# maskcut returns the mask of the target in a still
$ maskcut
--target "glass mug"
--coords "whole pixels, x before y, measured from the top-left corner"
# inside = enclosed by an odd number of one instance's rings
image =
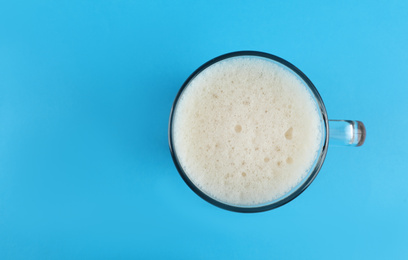
[[[195,193],[208,202],[218,207],[235,212],[259,212],[273,209],[282,206],[297,197],[310,185],[317,175],[325,159],[329,143],[344,146],[360,146],[364,143],[366,132],[363,122],[352,120],[329,120],[323,101],[313,83],[296,67],[284,59],[267,53],[252,51],[240,51],[222,55],[209,61],[194,71],[181,87],[175,99],[171,110],[168,130],[170,151],[175,165],[183,180]],[[233,96],[234,91],[243,91],[242,97],[260,94],[259,87],[270,83],[258,80],[270,71],[271,75],[266,75],[270,81],[274,80],[284,88],[293,83],[302,85],[308,92],[303,97],[309,96],[314,104],[318,124],[311,124],[310,129],[317,129],[318,141],[314,143],[314,156],[310,157],[313,151],[307,151],[298,158],[287,157],[286,161],[279,161],[261,175],[256,170],[246,173],[235,164],[234,154],[246,159],[246,165],[256,162],[262,170],[262,161],[248,153],[260,154],[259,148],[247,147],[236,152],[235,148],[223,133],[231,130],[232,137],[255,132],[255,125],[229,125],[235,118],[241,116],[240,109],[246,109],[245,105],[249,105],[249,101],[242,101]],[[281,188],[275,185],[272,180],[281,180],[292,174],[291,169],[294,160],[302,161],[303,156],[310,156],[308,167],[304,167],[300,176],[279,194],[273,194],[272,191],[262,190],[265,186]],[[287,131],[279,133],[279,138],[274,137],[279,144],[275,151],[285,150],[281,143],[290,142],[297,128],[291,128]],[[295,119],[306,125],[310,120],[305,118],[314,113],[301,111],[307,109],[306,103],[296,112],[304,115]],[[221,112],[229,110],[217,124],[208,121],[220,116],[220,112],[212,113],[218,109],[210,104],[222,104]],[[285,107],[285,114],[291,116],[291,110],[286,110],[299,104],[290,102],[274,108],[276,113]],[[297,140],[309,139],[305,134],[312,131],[299,128]],[[262,135],[252,135],[252,142],[261,137],[260,145],[272,146],[268,139],[262,140]],[[252,104],[256,112],[247,112],[259,115],[256,103],[263,103],[252,96]],[[257,89],[247,91],[234,88],[237,82],[246,87]],[[288,92],[280,98],[290,100],[298,94]],[[256,194],[250,194],[259,191],[267,196],[256,202]],[[281,99],[270,96],[270,100],[279,103]],[[264,158],[265,165],[273,160],[268,157]],[[221,125],[228,125],[221,132],[217,132]],[[234,106],[238,106],[237,115],[232,112]],[[211,88],[216,89],[218,93],[209,94]],[[234,98],[237,104],[224,101]],[[190,115],[193,109],[197,109],[196,116]],[[224,90],[231,94],[220,97]],[[272,177],[277,171],[283,176]],[[221,151],[217,150],[217,145],[225,147]],[[294,147],[293,153],[297,153],[296,145],[292,145]],[[277,154],[269,156],[278,158],[281,154]],[[204,118],[199,118],[199,114],[206,114]],[[227,154],[231,154],[230,158],[222,158]],[[234,199],[228,199],[230,194],[234,195]],[[215,145],[210,144],[210,140],[214,139]],[[180,101],[185,108],[179,108]],[[184,141],[184,136],[181,132],[189,137]],[[190,139],[194,132],[196,139]],[[183,148],[186,141],[189,148]],[[231,163],[236,168],[228,168]],[[222,133],[223,139],[216,134]],[[240,203],[239,198],[243,198],[244,202]],[[270,104],[263,104],[269,107],[274,107]],[[223,87],[226,82],[231,85]],[[206,149],[207,153],[199,154]],[[242,167],[246,169],[243,160]],[[270,127],[277,125],[273,122]],[[187,91],[190,87],[194,90]],[[212,186],[216,187],[211,191]]]

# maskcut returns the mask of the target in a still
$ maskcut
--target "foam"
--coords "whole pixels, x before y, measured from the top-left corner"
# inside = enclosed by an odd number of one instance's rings
[[[272,201],[284,195],[301,182],[308,173],[315,160],[321,145],[322,137],[322,124],[317,105],[306,86],[291,72],[287,68],[262,58],[248,56],[230,58],[210,66],[194,78],[184,90],[179,99],[175,112],[173,124],[173,133],[174,149],[182,167],[192,182],[208,195],[224,203],[236,205],[258,205]]]

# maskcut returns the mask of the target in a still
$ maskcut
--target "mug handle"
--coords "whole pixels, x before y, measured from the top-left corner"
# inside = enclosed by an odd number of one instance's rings
[[[351,120],[329,120],[329,141],[330,145],[339,146],[353,146],[357,147],[363,145],[366,137],[366,129],[364,125],[361,121]]]

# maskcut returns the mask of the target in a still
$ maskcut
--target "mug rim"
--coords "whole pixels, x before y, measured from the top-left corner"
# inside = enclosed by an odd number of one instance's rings
[[[269,53],[257,51],[245,50],[247,51],[237,51],[224,54],[216,57],[206,62],[198,68],[188,77],[179,90],[172,105],[170,115],[168,129],[168,139],[170,151],[173,161],[180,175],[186,184],[199,196],[206,201],[220,208],[231,211],[245,213],[251,213],[267,211],[273,209],[283,206],[297,197],[305,190],[309,187],[321,169],[327,153],[329,138],[329,129],[327,112],[321,96],[312,82],[302,71],[292,64],[284,59]],[[207,68],[214,64],[223,60],[241,56],[256,56],[272,60],[287,67],[300,77],[306,84],[313,94],[320,109],[325,131],[325,136],[321,150],[316,162],[315,166],[312,171],[300,186],[282,199],[270,203],[265,205],[255,206],[241,206],[227,204],[213,198],[206,194],[192,182],[182,167],[179,161],[173,145],[173,131],[172,127],[174,118],[174,112],[180,97],[184,90],[195,77]]]

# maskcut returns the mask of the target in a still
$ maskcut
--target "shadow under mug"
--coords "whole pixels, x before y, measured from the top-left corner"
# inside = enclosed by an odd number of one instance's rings
[[[260,212],[270,210],[281,206],[289,202],[298,196],[310,185],[317,175],[321,168],[327,153],[328,145],[330,140],[331,145],[344,146],[360,146],[364,143],[366,132],[363,122],[353,120],[328,120],[327,113],[324,104],[320,95],[315,87],[305,74],[292,64],[281,58],[271,54],[255,51],[239,51],[222,55],[207,62],[194,71],[184,83],[176,96],[171,110],[168,131],[170,152],[175,165],[180,175],[185,182],[195,193],[208,202],[218,207],[228,210],[238,212]],[[308,173],[298,185],[293,188],[282,197],[260,205],[235,205],[226,203],[219,200],[204,192],[191,181],[181,165],[174,145],[173,136],[173,121],[179,98],[192,80],[199,74],[212,65],[223,60],[235,57],[255,57],[265,59],[284,67],[298,77],[309,90],[313,97],[321,113],[321,119],[323,123],[323,136],[320,148],[320,151]]]

